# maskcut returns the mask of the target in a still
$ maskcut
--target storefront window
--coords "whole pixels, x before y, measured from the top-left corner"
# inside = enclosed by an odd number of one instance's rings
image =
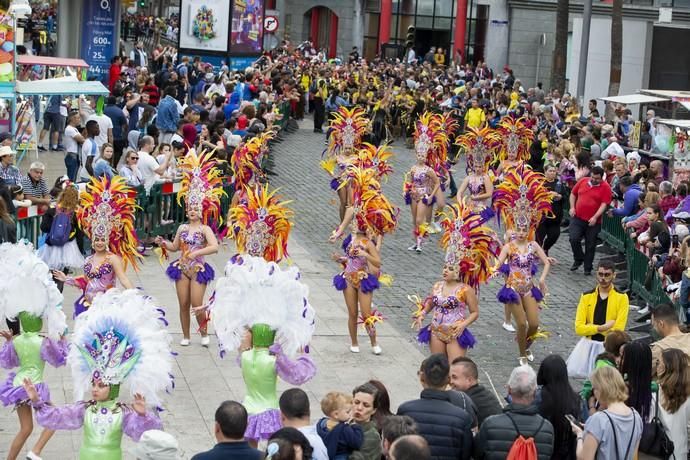
[[[416,15],[428,15],[430,16],[434,14],[434,0],[417,0],[417,10]]]
[[[451,27],[451,18],[442,18],[436,17],[434,20],[434,29],[450,29]]]
[[[399,13],[401,14],[412,15],[415,13],[415,0],[400,0],[401,6]]]
[[[404,42],[406,38],[408,26],[414,25],[414,16],[409,16],[399,16],[398,27],[398,32],[396,37],[402,41],[400,42]]]
[[[433,28],[433,16],[419,16],[419,14],[416,18],[416,27],[418,28],[425,29],[429,29]]]
[[[435,10],[434,15],[437,17],[441,16],[446,17],[453,17],[453,6],[454,0],[436,0]]]

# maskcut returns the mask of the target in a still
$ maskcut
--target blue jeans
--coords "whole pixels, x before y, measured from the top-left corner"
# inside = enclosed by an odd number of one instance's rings
[[[67,175],[72,182],[76,182],[79,169],[79,159],[77,153],[66,153],[64,159],[65,164],[67,171]]]
[[[683,272],[681,281],[679,303],[681,307],[685,312],[686,316],[686,325],[690,324],[690,302],[689,298],[690,294],[690,278],[688,278],[685,272]]]

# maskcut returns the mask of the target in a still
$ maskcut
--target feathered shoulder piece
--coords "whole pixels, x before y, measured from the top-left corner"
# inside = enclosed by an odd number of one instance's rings
[[[102,238],[108,241],[109,250],[122,258],[126,268],[130,262],[136,271],[138,268],[137,263],[141,256],[137,250],[138,242],[134,227],[135,211],[140,208],[136,203],[136,195],[122,176],[115,176],[111,179],[106,177],[92,178],[85,191],[80,193],[80,206],[77,211],[78,220],[81,228],[90,239]]]
[[[287,256],[287,245],[293,213],[287,206],[290,201],[281,201],[276,190],[269,192],[268,185],[246,189],[246,200],[230,209],[231,222],[233,222],[233,232],[239,253],[258,257],[262,257],[268,261],[277,262]]]
[[[90,387],[92,381],[99,381],[111,385],[126,385],[131,395],[138,393],[143,395],[149,404],[160,405],[160,393],[172,388],[172,367],[171,338],[167,330],[163,310],[158,307],[152,298],[135,289],[125,290],[111,289],[95,298],[89,310],[77,318],[67,361],[71,367],[76,400],[81,400]]]
[[[497,130],[502,140],[502,146],[499,159],[503,160],[507,159],[526,162],[530,159],[530,146],[533,140],[534,132],[527,126],[525,117],[516,118],[512,116],[504,116],[498,124]]]
[[[456,143],[467,156],[467,167],[468,171],[475,171],[483,174],[487,172],[490,166],[497,157],[497,153],[501,147],[501,138],[497,131],[487,127],[482,129],[472,128],[468,128],[466,133],[456,139]]]
[[[193,148],[187,154],[178,164],[183,173],[183,178],[181,182],[181,187],[177,194],[177,200],[180,205],[183,199],[188,209],[194,209],[200,214],[202,222],[208,226],[211,222],[215,225],[222,223],[222,219],[220,215],[220,198],[226,194],[222,187],[221,171],[215,167],[216,162],[212,157],[213,152],[209,151],[198,154]]]
[[[497,209],[502,220],[506,222],[507,228],[511,230],[522,229],[528,230],[529,237],[533,237],[534,232],[544,216],[552,216],[552,195],[545,185],[545,176],[526,167],[522,166],[505,173],[503,181],[496,187],[493,197],[493,204]]]
[[[225,268],[225,276],[217,280],[215,294],[209,305],[210,318],[219,341],[221,355],[228,351],[234,352],[238,348],[246,330],[257,324],[265,324],[276,332],[275,342],[280,344],[284,352],[290,356],[295,356],[310,343],[314,330],[315,312],[308,300],[309,291],[307,286],[302,282],[299,270],[295,265],[285,269],[260,257],[237,255],[228,262]]]
[[[415,145],[415,151],[417,155],[426,155],[428,159],[430,154],[437,157],[443,156],[443,151],[447,156],[448,135],[443,129],[442,121],[440,116],[428,111],[420,115],[415,125],[414,137]]]
[[[393,155],[393,153],[389,145],[383,144],[378,147],[364,141],[357,150],[357,158],[353,160],[353,163],[360,168],[365,169],[373,169],[375,172],[375,178],[378,180],[389,175],[393,170],[390,161]]]
[[[3,274],[0,278],[0,319],[16,319],[21,312],[25,312],[33,316],[43,319],[46,324],[49,335],[56,338],[63,334],[67,329],[65,314],[62,310],[63,295],[58,289],[52,278],[49,268],[37,254],[32,245],[26,239],[15,244],[6,243],[0,244],[0,270]]]
[[[350,179],[353,197],[353,204],[357,226],[362,231],[367,231],[377,235],[391,232],[396,228],[399,209],[391,203],[383,193],[376,177],[376,171],[372,169],[363,169],[354,165],[350,165],[347,170],[347,174]]]
[[[336,154],[343,150],[349,150],[357,148],[367,130],[369,123],[366,113],[361,107],[348,108],[341,105],[333,114],[329,126],[330,131],[328,145],[328,152],[331,154]]]
[[[500,251],[501,246],[494,231],[488,226],[480,215],[472,212],[470,205],[464,199],[460,203],[448,206],[443,213],[440,223],[444,231],[440,244],[446,250],[445,263],[459,268],[460,281],[474,288],[487,281],[491,274],[491,270]]]

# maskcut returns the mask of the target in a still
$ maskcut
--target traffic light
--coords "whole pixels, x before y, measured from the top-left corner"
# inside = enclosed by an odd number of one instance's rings
[[[415,39],[416,31],[415,26],[411,25],[409,25],[407,30],[406,41],[406,47],[411,48],[409,47],[414,47],[415,43]]]
[[[147,6],[148,0],[138,0],[138,7],[143,8],[145,8]]]

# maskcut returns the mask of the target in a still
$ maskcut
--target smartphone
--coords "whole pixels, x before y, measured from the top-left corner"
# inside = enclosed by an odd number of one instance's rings
[[[570,414],[565,414],[565,418],[570,422],[576,425],[581,428],[583,427],[582,423],[579,422],[575,417]]]

